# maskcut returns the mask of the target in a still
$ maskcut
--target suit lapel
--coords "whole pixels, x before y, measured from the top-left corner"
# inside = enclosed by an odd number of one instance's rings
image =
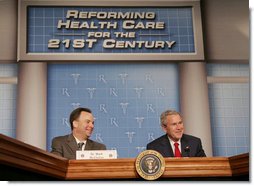
[[[167,135],[165,135],[162,142],[163,150],[166,157],[174,157],[174,154],[169,140]]]
[[[77,143],[73,135],[71,134],[70,134],[67,139],[67,144],[69,148],[73,154],[76,154],[76,150],[78,149]]]
[[[181,139],[181,151],[182,157],[189,157],[189,152],[185,150],[189,147],[190,147],[188,140],[185,138],[184,133]]]
[[[92,144],[91,140],[87,139],[86,146],[85,145],[85,150],[92,150]]]

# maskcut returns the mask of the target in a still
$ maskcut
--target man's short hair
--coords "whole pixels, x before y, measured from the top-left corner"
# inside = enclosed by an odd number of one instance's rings
[[[71,128],[72,131],[73,129],[73,121],[79,118],[79,117],[81,113],[81,112],[85,111],[84,112],[92,113],[92,111],[90,109],[86,108],[84,108],[80,107],[76,109],[71,112],[69,120]]]
[[[160,117],[161,124],[162,126],[166,126],[167,124],[167,116],[172,115],[178,115],[182,118],[181,114],[178,112],[174,110],[167,110],[163,112],[162,113]]]

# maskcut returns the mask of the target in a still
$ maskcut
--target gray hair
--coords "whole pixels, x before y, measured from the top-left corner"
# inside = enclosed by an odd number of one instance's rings
[[[172,115],[179,115],[182,119],[182,117],[180,113],[174,110],[167,110],[163,112],[162,112],[160,117],[161,125],[162,125],[166,126],[167,124],[167,116]]]

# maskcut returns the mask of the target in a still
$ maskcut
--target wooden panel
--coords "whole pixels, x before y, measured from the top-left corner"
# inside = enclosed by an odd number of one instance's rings
[[[233,177],[234,176],[238,176],[245,175],[249,174],[249,154],[241,154],[243,155],[232,156],[234,157],[229,157],[229,161],[231,168]]]
[[[213,157],[215,158],[201,158],[193,157],[191,158],[166,158],[165,160],[166,164],[166,168],[164,173],[161,177],[215,177],[232,176],[231,171],[229,163],[227,158]]]
[[[54,155],[43,150],[11,138],[0,134],[0,160],[1,164],[6,164],[4,165],[12,166],[17,168],[39,173],[59,178],[64,178],[68,164],[68,160],[64,158]]]
[[[135,159],[131,158],[129,159],[121,159],[99,160],[70,160],[66,176],[66,179],[111,179],[130,178],[137,178],[139,177],[135,169]]]
[[[136,170],[135,165],[135,158],[121,159],[97,160],[68,160],[65,158],[59,157],[53,154],[11,138],[0,134],[0,164],[25,170],[63,180],[82,180],[117,179],[141,179]],[[244,154],[231,157],[205,157],[201,158],[197,157],[185,158],[165,158],[165,171],[161,178],[165,179],[166,178],[170,179],[177,178],[230,178],[244,176],[244,180],[248,180],[249,170],[249,153]]]
[[[68,170],[66,175],[66,179],[108,179],[131,178],[139,178],[135,168],[135,159],[117,159],[115,160],[70,160],[69,163]],[[164,175],[163,173],[162,178],[192,177],[219,177],[232,176],[232,174],[228,158],[215,157],[213,158],[165,158],[166,165]]]

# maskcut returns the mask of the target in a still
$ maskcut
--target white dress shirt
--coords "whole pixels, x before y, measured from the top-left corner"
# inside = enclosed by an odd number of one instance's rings
[[[173,154],[175,154],[175,147],[174,143],[178,143],[180,145],[178,146],[180,151],[181,153],[181,143],[179,139],[177,142],[176,142],[170,139],[172,138],[168,137],[169,140],[173,151]]]
[[[86,150],[85,149],[85,147],[87,140],[83,141],[81,141],[78,139],[73,135],[77,143],[78,144],[83,142],[84,144],[82,147],[82,151]]]

